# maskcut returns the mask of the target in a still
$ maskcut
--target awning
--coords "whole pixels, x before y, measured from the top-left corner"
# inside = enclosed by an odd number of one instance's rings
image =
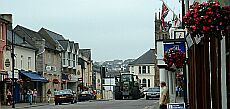
[[[34,72],[24,71],[20,71],[20,74],[27,77],[31,79],[31,81],[37,81],[46,82],[49,81],[45,78],[39,75],[38,73]]]
[[[68,75],[66,74],[62,74],[62,80],[69,80]]]

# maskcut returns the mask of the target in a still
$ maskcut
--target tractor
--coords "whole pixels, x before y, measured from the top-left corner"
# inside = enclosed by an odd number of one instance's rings
[[[138,82],[138,77],[137,75],[129,74],[122,74],[115,76],[115,100],[130,99],[139,99],[141,94],[140,88],[140,84]]]

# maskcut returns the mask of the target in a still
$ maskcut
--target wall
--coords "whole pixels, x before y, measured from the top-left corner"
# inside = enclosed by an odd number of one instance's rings
[[[130,69],[130,73],[134,72],[134,75],[138,75],[138,78],[141,79],[141,85],[143,83],[143,79],[146,79],[146,87],[148,87],[148,79],[150,79],[150,87],[154,87],[155,86],[154,79],[155,81],[154,75],[155,77],[155,68],[154,64],[147,64],[145,65],[134,65],[136,66],[133,65],[131,66],[130,67],[131,71]],[[146,66],[146,72],[145,74],[139,74],[139,66]],[[150,66],[150,73],[148,73],[148,69],[147,71],[148,67],[147,66]],[[132,66],[133,66],[133,70],[132,67]]]

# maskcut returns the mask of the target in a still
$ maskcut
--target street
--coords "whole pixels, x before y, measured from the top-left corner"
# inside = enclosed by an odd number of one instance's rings
[[[118,100],[100,101],[93,101],[79,102],[74,104],[70,104],[54,105],[55,104],[49,105],[36,107],[32,107],[32,109],[153,109],[157,106],[158,100],[150,100],[140,99],[138,100]]]

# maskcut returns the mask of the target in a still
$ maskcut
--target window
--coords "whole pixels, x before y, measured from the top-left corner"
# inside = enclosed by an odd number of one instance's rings
[[[134,66],[132,66],[130,67],[131,73],[134,73]]]
[[[75,61],[75,54],[73,54],[73,66],[74,68],[76,64]]]
[[[28,57],[28,70],[32,69],[31,68],[31,57]]]
[[[17,61],[18,57],[17,59],[17,54],[15,54],[15,68],[19,69],[18,68],[18,59]]]
[[[3,23],[0,23],[0,40],[4,39],[3,38]]]
[[[150,66],[148,66],[148,73],[150,73]]]
[[[143,84],[143,87],[146,87],[146,79],[144,79],[142,80]]]
[[[66,61],[65,57],[65,53],[61,54],[63,55],[63,65],[66,65],[65,59]]]
[[[21,69],[23,69],[23,55],[21,55]]]
[[[71,62],[70,55],[70,51],[68,54],[68,65],[69,67],[71,63],[69,62]]]
[[[47,55],[48,55],[48,63],[51,64],[51,55],[49,51]]]
[[[150,79],[148,79],[148,87],[150,87],[151,83]]]
[[[141,74],[141,66],[139,66],[139,74]]]
[[[131,66],[131,71],[134,72],[134,66]]]
[[[141,84],[141,79],[139,79],[139,83]]]
[[[146,73],[146,66],[143,66],[142,69],[142,73]]]

